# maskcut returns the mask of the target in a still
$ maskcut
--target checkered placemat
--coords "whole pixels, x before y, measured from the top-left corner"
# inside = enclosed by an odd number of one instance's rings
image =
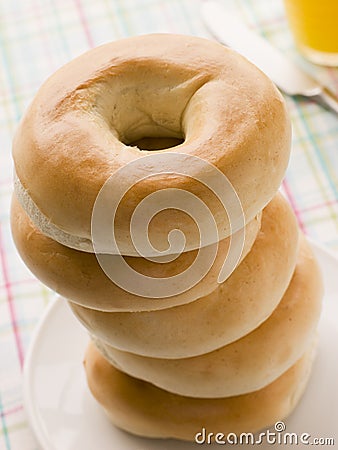
[[[37,322],[53,294],[34,279],[18,257],[11,238],[9,223],[9,210],[12,182],[11,140],[18,122],[28,104],[42,82],[61,65],[89,48],[108,41],[132,35],[153,32],[170,32],[209,36],[199,16],[199,0],[12,0],[0,2],[0,245],[0,450],[37,450],[37,444],[28,426],[22,403],[22,367],[25,354]],[[338,253],[338,117],[309,101],[286,98],[293,123],[293,149],[289,168],[283,186],[285,192],[297,216],[300,226],[309,235]],[[315,77],[338,93],[338,69],[319,68],[308,63],[297,54],[285,21],[281,0],[222,0],[226,7],[237,12],[251,27],[264,36],[291,58],[296,60]]]

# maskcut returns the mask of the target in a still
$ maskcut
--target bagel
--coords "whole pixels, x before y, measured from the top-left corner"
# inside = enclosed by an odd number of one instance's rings
[[[204,429],[215,437],[216,433],[224,433],[225,436],[232,432],[238,435],[245,432],[257,432],[287,417],[297,405],[303,393],[310,375],[314,352],[313,348],[309,349],[306,354],[282,375],[272,383],[260,390],[240,396],[214,399],[202,399],[176,395],[160,389],[149,383],[131,377],[116,369],[107,362],[91,343],[87,349],[84,363],[89,387],[93,395],[102,406],[113,424],[133,434],[155,438],[176,438],[189,441],[194,441],[196,435]]]
[[[98,262],[95,254],[82,252],[65,246],[44,235],[33,223],[29,218],[14,195],[12,200],[11,213],[11,225],[13,238],[18,251],[26,265],[38,279],[50,288],[73,302],[83,306],[105,311],[136,311],[161,309],[193,301],[212,292],[218,285],[218,276],[228,252],[230,239],[226,238],[219,243],[215,261],[206,276],[190,289],[180,293],[173,297],[159,299],[140,297],[117,286],[105,275]],[[195,260],[197,251],[183,253],[176,259],[169,263],[156,263],[143,258],[131,257],[125,257],[125,261],[137,271],[149,277],[161,278],[170,278],[185,271]],[[242,260],[252,247],[261,225],[261,213],[245,227],[245,240],[241,258]],[[203,260],[197,269],[197,276],[203,267]]]
[[[287,288],[295,268],[298,244],[298,227],[292,210],[281,194],[277,194],[263,211],[261,229],[250,252],[228,279],[207,296],[181,306],[151,312],[115,313],[108,313],[86,308],[70,302],[71,307],[76,316],[91,333],[108,344],[125,351],[158,358],[184,358],[209,352],[240,338],[254,329],[270,315],[277,305]]]
[[[290,150],[291,127],[283,98],[272,82],[258,69],[239,54],[215,42],[197,37],[167,34],[157,34],[134,37],[106,44],[89,51],[63,66],[43,84],[21,121],[13,142],[13,155],[16,175],[15,190],[21,204],[37,227],[46,235],[66,246],[93,253],[95,246],[91,229],[94,205],[107,180],[111,181],[109,194],[120,192],[121,185],[130,188],[118,204],[114,225],[118,251],[104,242],[99,251],[139,257],[130,232],[131,217],[136,207],[151,194],[166,190],[168,204],[175,205],[178,190],[192,194],[208,206],[214,218],[218,233],[209,236],[202,246],[227,238],[233,230],[220,200],[208,187],[212,180],[210,164],[230,182],[242,205],[246,223],[250,222],[269,201],[277,191],[287,166]],[[184,251],[201,248],[199,228],[207,224],[205,215],[197,225],[188,214],[172,206],[157,214],[149,224],[149,238],[152,245],[161,252],[168,248],[168,233],[176,228],[186,236]],[[140,149],[133,142],[152,137],[182,139],[179,145],[157,151]],[[111,203],[105,203],[102,212],[110,211]],[[143,256],[157,256],[153,249]],[[174,248],[167,251],[175,254]]]
[[[163,389],[177,394],[192,397],[207,398],[225,397],[244,394],[260,389],[272,382],[295,363],[305,350],[313,336],[320,316],[323,288],[320,270],[310,247],[305,238],[301,240],[296,268],[290,284],[283,298],[273,313],[266,321],[253,331],[235,342],[209,353],[191,358],[179,359],[163,359],[146,357],[118,350],[95,338],[94,343],[108,360],[119,369],[134,377],[150,382]],[[217,318],[222,322],[222,316]]]

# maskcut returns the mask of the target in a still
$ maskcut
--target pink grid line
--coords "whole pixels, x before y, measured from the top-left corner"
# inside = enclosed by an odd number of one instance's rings
[[[299,226],[304,233],[306,233],[306,229],[301,217],[301,215],[299,209],[298,209],[294,198],[292,193],[286,180],[283,181],[283,186],[286,194],[291,206],[292,207],[297,219]]]
[[[34,15],[34,18],[38,24],[38,32],[43,38],[42,40],[44,52],[46,59],[48,59],[50,66],[53,67],[53,63],[54,63],[53,59],[47,45],[47,40],[48,36],[43,26],[43,22],[44,16],[42,11],[41,10],[41,6],[35,1],[32,3]]]
[[[301,209],[302,213],[304,213],[312,211],[319,209],[333,206],[337,205],[338,201],[338,199],[336,200],[328,201],[321,203],[312,205],[308,207],[304,208]]]
[[[81,23],[83,27],[86,38],[91,49],[95,46],[94,41],[89,28],[88,22],[85,16],[82,5],[80,0],[74,0],[74,2],[78,11]]]
[[[1,411],[1,414],[3,417],[11,415],[23,410],[23,405],[19,405],[19,406],[9,409],[8,409]]]
[[[1,223],[0,226],[0,259],[2,266],[2,270],[5,283],[5,287],[7,296],[8,305],[11,321],[12,326],[14,334],[19,361],[21,369],[23,368],[24,356],[23,348],[20,336],[19,329],[16,318],[16,313],[14,303],[14,298],[12,292],[9,276],[7,265],[5,250],[4,248],[2,234]]]
[[[28,279],[24,279],[16,280],[11,282],[11,287],[24,285],[27,284],[35,284],[37,283],[37,279],[35,278],[30,278]],[[0,289],[5,288],[6,290],[6,283],[2,283],[1,285],[0,283]]]

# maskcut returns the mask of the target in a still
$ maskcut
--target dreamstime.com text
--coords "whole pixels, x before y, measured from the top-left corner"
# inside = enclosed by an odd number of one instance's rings
[[[276,445],[295,446],[301,445],[322,446],[335,446],[335,439],[331,437],[313,437],[308,433],[302,433],[286,432],[286,427],[285,423],[280,421],[275,423],[274,430],[268,430],[257,434],[249,433],[242,433],[238,435],[234,433],[225,434],[220,432],[215,433],[209,432],[204,428],[195,435],[195,442],[200,445],[205,444],[234,445],[261,445],[263,444]]]

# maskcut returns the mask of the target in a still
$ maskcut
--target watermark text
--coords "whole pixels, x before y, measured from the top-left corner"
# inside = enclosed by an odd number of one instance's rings
[[[335,439],[332,437],[312,437],[311,434],[305,432],[303,433],[287,432],[285,423],[281,421],[275,423],[273,430],[267,430],[258,434],[256,434],[249,432],[244,432],[240,434],[232,433],[225,434],[221,432],[209,432],[204,428],[195,435],[195,442],[200,445],[205,444],[234,445],[261,445],[264,443],[270,445],[276,445],[295,446],[301,445],[322,446],[335,446]]]

